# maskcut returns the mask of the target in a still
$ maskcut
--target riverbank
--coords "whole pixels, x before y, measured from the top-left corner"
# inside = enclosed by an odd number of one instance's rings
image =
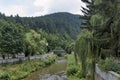
[[[74,54],[70,54],[68,55],[67,56],[67,67],[66,72],[69,79],[67,80],[91,80],[87,78],[83,78],[82,73],[80,72],[82,72],[81,68],[81,64],[80,63],[76,65],[75,62],[76,64]]]
[[[47,67],[43,68],[40,69],[32,73],[27,77],[21,80],[68,80],[66,75],[65,72],[67,65],[66,59],[65,58],[57,57],[56,61],[54,63]]]
[[[0,80],[19,80],[26,77],[31,73],[39,69],[47,66],[50,65],[55,62],[56,56],[57,55],[51,55],[51,56],[44,58],[46,59],[40,60],[35,60],[27,61],[17,64],[12,64],[14,65],[10,64],[2,66],[0,66]]]

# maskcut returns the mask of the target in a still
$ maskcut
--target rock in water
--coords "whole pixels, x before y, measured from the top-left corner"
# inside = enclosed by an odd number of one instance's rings
[[[67,76],[64,71],[60,71],[62,72],[59,72],[53,75],[49,74],[41,74],[40,76],[40,80],[68,80]]]
[[[46,80],[66,80],[66,79],[57,75],[53,75],[51,76]]]

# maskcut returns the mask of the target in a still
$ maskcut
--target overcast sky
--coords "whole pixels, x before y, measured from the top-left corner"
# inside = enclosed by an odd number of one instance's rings
[[[75,14],[82,14],[81,10],[80,12],[81,6],[85,6],[85,4],[80,1],[82,0],[0,0],[0,12],[4,13],[8,16],[12,14],[13,15],[19,14],[19,16],[39,16],[53,13],[58,12],[69,12]]]

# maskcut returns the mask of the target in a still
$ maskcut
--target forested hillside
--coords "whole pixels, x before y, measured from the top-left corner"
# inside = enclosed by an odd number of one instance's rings
[[[79,34],[80,30],[80,26],[81,20],[79,19],[80,15],[75,15],[68,13],[60,12],[62,13],[56,13],[44,16],[38,17],[19,17],[17,14],[14,18],[12,15],[7,17],[3,14],[0,14],[0,18],[2,18],[8,21],[15,23],[19,23],[23,26],[28,30],[28,28],[30,29],[39,30],[37,29],[42,28],[45,32],[53,34],[57,34],[58,35],[62,38],[67,39],[75,39],[78,34]]]
[[[14,16],[5,16],[5,15],[1,13],[0,16],[0,41],[1,39],[0,46],[1,52],[4,53],[3,56],[10,54],[14,55],[13,56],[13,58],[15,54],[23,52],[25,53],[25,56],[37,54],[39,54],[52,50],[57,49],[57,50],[61,49],[65,50],[70,53],[73,49],[72,50],[73,43],[72,43],[76,37],[80,32],[80,26],[81,20],[78,18],[80,17],[79,15],[75,15],[68,13],[56,13],[44,16],[38,17],[20,17],[17,15],[13,17]],[[12,47],[14,46],[15,48]]]

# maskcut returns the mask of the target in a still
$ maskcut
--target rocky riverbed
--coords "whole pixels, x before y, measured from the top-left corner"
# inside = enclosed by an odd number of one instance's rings
[[[39,80],[68,80],[66,75],[64,71],[60,72],[52,75],[50,74],[41,74],[40,77],[41,79]]]

